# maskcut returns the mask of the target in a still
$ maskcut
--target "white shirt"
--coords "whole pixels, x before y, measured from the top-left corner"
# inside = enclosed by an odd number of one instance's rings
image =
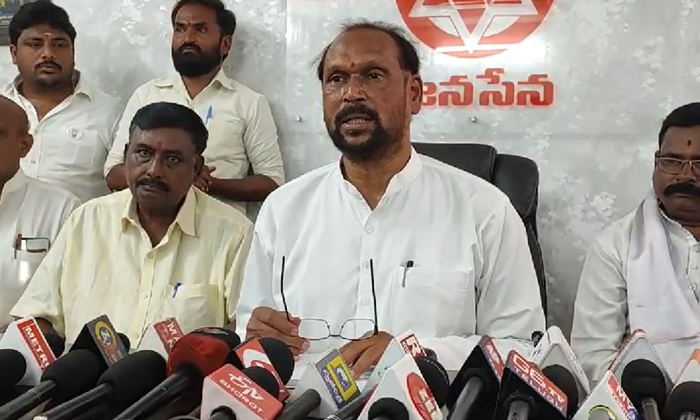
[[[18,92],[19,78],[5,87],[4,95],[18,104],[26,113],[29,119],[34,142],[29,154],[21,160],[21,166],[27,176],[63,187],[73,193],[83,202],[110,192],[105,180],[102,169],[108,153],[112,145],[114,133],[119,117],[120,109],[119,102],[114,98],[84,82],[77,71],[74,78],[77,83],[74,94],[70,96],[44,116],[41,122],[33,105]]]
[[[412,330],[423,346],[433,349],[447,370],[458,370],[482,335],[528,340],[534,330],[544,331],[545,322],[535,273],[523,223],[505,194],[482,179],[419,154],[414,151],[408,165],[393,178],[377,207],[372,211],[359,192],[344,179],[338,163],[320,168],[290,182],[272,193],[264,203],[258,218],[237,311],[239,333],[243,336],[253,309],[261,305],[283,310],[280,283],[282,257],[285,256],[284,291],[289,310],[294,317],[326,319],[335,335],[347,319],[374,319],[370,259],[373,263],[378,312],[378,328],[396,335]],[[415,265],[406,272],[404,287],[404,267],[410,259]],[[338,346],[334,340],[325,340],[324,346]],[[314,343],[314,352],[324,350]]]
[[[597,382],[609,367],[624,341],[630,333],[629,329],[626,273],[630,238],[636,210],[630,214],[606,228],[596,240],[587,254],[580,280],[576,297],[571,339],[571,345],[581,363],[584,370],[592,381]],[[695,297],[700,297],[700,245],[690,232],[664,215],[662,219],[670,240],[671,252],[675,253],[683,263]],[[688,349],[688,357],[692,353],[693,349]],[[664,288],[660,282],[660,291]]]
[[[179,75],[153,80],[139,87],[131,97],[124,111],[115,140],[104,167],[104,175],[107,176],[112,168],[124,162],[124,149],[129,140],[129,128],[134,116],[139,109],[151,103],[162,101],[176,103],[193,109],[204,121],[209,131],[209,140],[204,154],[206,165],[215,167],[214,177],[222,179],[241,179],[247,177],[251,168],[253,173],[270,177],[280,186],[284,181],[284,170],[278,142],[277,129],[268,103],[263,96],[253,91],[242,84],[226,76],[222,70],[215,77],[209,85],[192,100],[183,82]],[[221,199],[246,214],[246,203]]]
[[[15,243],[18,235],[27,238],[38,238],[52,246],[62,225],[69,215],[79,204],[79,199],[66,190],[26,177],[20,169],[15,176],[5,184],[0,195],[0,242],[3,250],[0,254],[0,331],[3,331],[12,320],[10,312],[24,290],[31,273],[25,267],[35,270],[40,261],[46,253],[37,253],[15,252]]]

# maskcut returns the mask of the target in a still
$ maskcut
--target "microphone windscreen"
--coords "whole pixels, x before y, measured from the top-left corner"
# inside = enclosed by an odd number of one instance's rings
[[[694,413],[695,415],[700,417],[700,386],[700,382],[691,381],[678,384],[673,390],[667,399],[664,410],[664,418],[669,419],[680,419],[685,413]]]
[[[52,404],[60,403],[71,399],[93,388],[102,374],[105,370],[106,366],[101,359],[89,350],[79,349],[67,353],[48,366],[41,376],[41,382],[46,381],[52,381],[56,383],[57,388],[52,398]]]
[[[368,411],[368,420],[372,420],[376,418],[381,417],[390,420],[409,420],[409,414],[406,406],[395,398],[385,397],[380,399],[379,399],[371,405]]]
[[[246,376],[252,381],[257,384],[272,396],[275,396],[279,394],[279,385],[277,380],[272,373],[261,367],[254,366],[252,367],[246,368],[241,371]]]
[[[207,328],[194,331],[184,336],[175,343],[168,357],[167,366],[168,376],[179,370],[185,368],[195,369],[203,377],[208,376],[228,362],[236,354],[232,351],[241,341],[234,332],[221,328]]]
[[[445,405],[449,389],[449,378],[447,372],[441,364],[435,360],[425,357],[416,357],[415,361],[426,383],[439,407],[443,407]]]
[[[27,366],[25,358],[19,351],[12,349],[0,349],[0,389],[5,390],[14,387],[24,376],[26,372]]]
[[[575,413],[578,408],[578,387],[574,377],[565,367],[558,365],[551,365],[542,369],[542,373],[567,396],[568,405],[567,406],[567,414],[570,418]]]
[[[290,380],[295,366],[294,355],[288,346],[280,340],[272,338],[263,338],[259,340],[260,344],[281,380],[285,385]]]
[[[65,340],[57,334],[49,333],[44,335],[45,338],[48,345],[52,351],[55,357],[57,358],[62,355],[65,349]]]
[[[635,407],[640,410],[642,400],[646,398],[653,398],[661,408],[664,404],[666,399],[666,383],[662,371],[651,361],[644,359],[637,359],[628,363],[624,368],[621,379],[621,386],[632,402]]]
[[[166,377],[166,363],[162,356],[155,351],[147,350],[142,350],[127,356],[118,361],[102,374],[98,381],[98,385],[109,384],[113,387],[112,406],[117,409],[124,409],[138,400],[161,383]]]
[[[129,339],[125,334],[121,333],[118,332],[117,334],[119,338],[123,344],[128,353],[128,350],[129,352],[131,348],[130,346],[131,344]]]

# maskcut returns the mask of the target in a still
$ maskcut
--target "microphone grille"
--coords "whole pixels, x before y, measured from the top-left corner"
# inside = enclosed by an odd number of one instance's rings
[[[10,389],[16,385],[25,375],[27,366],[24,356],[16,350],[12,349],[0,349],[0,372],[3,372],[0,376],[0,390],[5,390]]]
[[[48,380],[55,382],[57,386],[57,392],[52,398],[52,404],[56,405],[73,398],[93,388],[106,368],[106,364],[96,355],[90,351],[85,349],[78,349],[69,352],[55,361],[46,368],[41,377],[42,382]]]
[[[255,366],[243,369],[241,372],[245,375],[252,381],[257,384],[272,396],[277,396],[280,391],[279,384],[276,378],[270,372],[265,369],[261,367]]]
[[[122,410],[137,401],[161,383],[166,377],[166,362],[159,353],[149,350],[142,350],[129,355],[119,360],[99,377],[98,385],[106,383],[111,384],[114,389],[112,400],[112,406],[116,409]]]
[[[573,415],[576,411],[578,407],[578,387],[574,377],[565,367],[558,365],[551,365],[542,369],[542,373],[567,396],[568,403],[567,410],[567,415]]]
[[[228,362],[234,346],[232,345],[236,341],[227,333],[231,333],[235,338],[239,337],[226,329],[226,333],[222,334],[203,333],[198,330],[184,336],[175,343],[172,349],[167,362],[168,372],[169,375],[183,368],[193,368],[203,377],[209,375],[221,367]]]
[[[384,397],[373,403],[368,412],[368,420],[372,420],[376,418],[381,417],[391,420],[409,420],[409,414],[406,406],[395,398]]]
[[[653,398],[659,406],[663,406],[666,399],[666,383],[662,371],[652,362],[645,359],[636,359],[627,364],[622,372],[621,385],[623,389],[637,409],[640,409],[642,400],[646,398]]]
[[[260,344],[275,370],[280,377],[282,383],[286,384],[291,378],[295,366],[294,355],[288,346],[280,340],[273,338],[260,338]]]
[[[664,409],[665,413],[664,418],[673,419],[682,418],[682,415],[686,413],[692,413],[700,417],[700,398],[697,397],[700,395],[700,382],[691,381],[678,384],[673,390],[667,400]]]
[[[424,357],[416,357],[415,361],[423,377],[439,407],[443,407],[446,403],[447,395],[449,391],[449,378],[445,369],[440,363],[432,359]]]
[[[55,357],[57,358],[62,355],[65,349],[65,340],[60,336],[53,333],[49,333],[44,335],[47,343]]]

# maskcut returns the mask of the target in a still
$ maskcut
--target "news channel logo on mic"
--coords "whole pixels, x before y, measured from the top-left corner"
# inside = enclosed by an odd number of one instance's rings
[[[339,409],[358,396],[360,392],[358,387],[354,380],[350,371],[337,350],[334,350],[320,361],[316,366],[321,377],[336,403]]]
[[[618,420],[617,416],[614,413],[609,407],[601,405],[593,406],[589,411],[588,416],[588,420]]]

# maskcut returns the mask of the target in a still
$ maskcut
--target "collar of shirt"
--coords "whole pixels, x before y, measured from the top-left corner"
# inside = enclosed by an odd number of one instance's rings
[[[2,191],[0,194],[0,203],[10,194],[19,189],[26,183],[26,176],[20,168],[15,175],[2,187]]]
[[[168,230],[170,234],[174,225],[178,225],[182,232],[192,237],[196,237],[196,214],[197,198],[192,187],[187,194],[184,202],[179,210],[175,220]],[[136,212],[136,203],[132,195],[126,204],[122,217],[122,232],[130,225],[140,227],[141,225]]]
[[[660,212],[663,221],[667,228],[668,233],[686,241],[689,245],[693,245],[699,243],[692,234],[692,233],[685,228],[679,223],[671,218],[659,207],[658,211]]]
[[[91,101],[93,98],[94,94],[88,85],[81,76],[81,72],[75,69],[72,76],[72,80],[74,87],[74,95],[83,95]],[[21,97],[20,88],[22,81],[18,74],[13,80],[13,81],[7,84],[4,91],[8,97]]]
[[[154,85],[159,88],[173,88],[185,92],[187,91],[181,76],[176,73],[171,76],[154,81]],[[209,87],[217,84],[232,91],[235,91],[235,85],[232,79],[225,75],[223,67],[215,76],[210,83],[205,89]]]

